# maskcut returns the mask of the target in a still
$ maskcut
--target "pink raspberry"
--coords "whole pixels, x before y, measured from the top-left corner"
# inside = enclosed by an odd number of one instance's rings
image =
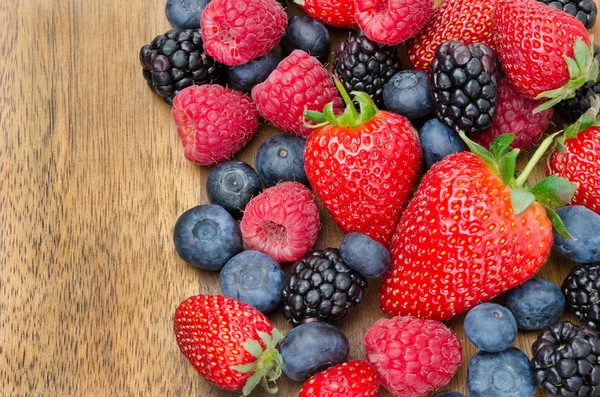
[[[552,108],[533,115],[533,110],[544,102],[543,100],[538,100],[526,98],[519,94],[513,86],[506,80],[501,80],[499,84],[499,99],[497,105],[497,110],[490,129],[480,134],[473,134],[472,139],[483,146],[489,148],[490,144],[496,137],[504,134],[511,133],[515,135],[515,139],[511,145],[514,148],[526,149],[531,146],[539,140],[544,132],[548,127],[553,114]]]
[[[283,60],[264,82],[254,87],[252,91],[252,96],[261,115],[277,128],[304,137],[309,136],[312,130],[304,126],[305,121],[304,114],[305,109],[321,112],[326,104],[333,101],[335,112],[343,109],[342,101],[334,84],[328,72],[316,58],[310,56],[302,50],[296,50]]]
[[[255,58],[262,56],[274,48],[283,36],[288,23],[287,16],[282,6],[275,0],[212,0],[204,11],[201,18],[201,30],[205,52],[221,63],[232,66],[244,64]]]
[[[434,320],[424,320],[408,316],[378,320],[365,334],[364,341],[366,348],[366,360],[376,368],[382,384],[387,389],[396,397],[413,397],[422,396],[448,383],[455,373],[462,360],[462,346],[456,335],[442,323]]]
[[[434,0],[356,0],[356,5],[355,20],[368,38],[380,44],[395,45],[404,41],[416,35],[419,30],[429,21],[433,13],[434,5]]]
[[[225,161],[241,149],[252,137],[258,128],[258,113],[254,104],[249,98],[241,94],[218,85],[193,85],[179,92],[173,101],[172,115],[177,126],[177,131],[182,141],[186,159],[199,165],[210,165]]]
[[[318,209],[313,196],[309,189],[297,182],[285,182],[268,189],[250,201],[245,210],[240,226],[244,240],[251,249],[260,251],[270,256],[279,262],[292,262],[300,259],[309,251],[316,241],[320,223]]]

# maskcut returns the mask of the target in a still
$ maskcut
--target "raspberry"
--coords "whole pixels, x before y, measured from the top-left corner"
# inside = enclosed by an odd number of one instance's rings
[[[320,223],[318,209],[313,196],[309,189],[297,182],[285,182],[268,189],[250,201],[245,210],[240,226],[244,240],[251,249],[260,251],[270,256],[279,262],[292,262],[300,259],[309,251],[316,241]]]
[[[382,385],[397,397],[415,397],[424,395],[448,383],[456,371],[462,360],[462,349],[460,341],[454,333],[443,324],[437,321],[420,319],[408,316],[389,319],[380,319],[365,333],[366,359],[377,369]]]
[[[433,14],[434,4],[434,0],[356,0],[356,6],[355,19],[359,26],[364,32],[368,38],[380,44],[395,45],[404,41],[414,36],[429,20]]]
[[[288,20],[283,8],[276,0],[212,0],[202,14],[201,29],[205,51],[220,62],[232,66],[244,64],[267,53],[276,46],[285,33]]]
[[[514,148],[526,149],[537,142],[548,127],[553,114],[552,108],[533,115],[533,110],[545,101],[529,99],[524,97],[517,92],[507,80],[501,80],[499,84],[499,92],[500,94],[496,110],[496,115],[492,122],[491,128],[483,133],[472,135],[472,139],[488,149],[495,137],[505,134],[511,133],[515,135],[515,139],[511,145]]]
[[[252,91],[252,97],[261,115],[279,129],[296,134],[303,137],[309,136],[312,130],[304,126],[304,109],[321,112],[327,103],[334,102],[334,108],[337,112],[343,108],[342,102],[337,90],[329,74],[316,58],[310,56],[302,50],[295,50],[279,64],[277,68],[270,74],[266,81],[254,87]]]
[[[193,85],[181,91],[175,98],[173,103],[172,114],[177,126],[177,131],[182,141],[186,159],[199,165],[210,165],[225,161],[241,149],[252,137],[258,128],[258,112],[250,99],[241,94],[218,85]]]

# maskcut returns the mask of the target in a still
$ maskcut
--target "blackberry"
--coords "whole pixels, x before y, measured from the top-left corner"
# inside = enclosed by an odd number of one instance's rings
[[[591,107],[590,99],[597,95],[600,95],[600,74],[595,82],[586,82],[583,86],[576,90],[574,98],[564,100],[553,107],[559,115],[568,123],[573,123],[577,121],[581,115],[587,111]],[[594,56],[600,63],[600,46],[595,44],[594,45]]]
[[[469,46],[461,42],[455,41],[450,41],[442,44],[437,48],[431,67],[430,86],[432,91],[436,109],[436,117],[444,124],[457,133],[462,130],[466,133],[479,133],[489,129],[496,112],[496,105],[499,97],[498,88],[498,79],[496,66],[492,51],[486,44],[476,43]]]
[[[535,380],[544,390],[548,395],[564,397],[595,397],[600,395],[600,334],[588,327],[575,325],[569,322],[559,322],[544,329],[539,335],[532,347],[533,358],[531,362],[532,373]]]
[[[172,30],[156,37],[151,44],[144,45],[140,51],[140,59],[143,69],[143,75],[151,89],[163,98],[166,103],[171,105],[176,94],[183,89],[192,85],[199,85],[213,83],[222,83],[224,79],[224,67],[204,52],[201,34],[198,30],[187,29],[189,30]]]
[[[296,262],[287,275],[284,281],[282,297],[284,303],[283,312],[284,317],[294,326],[314,321],[333,322],[343,319],[352,307],[359,304],[363,300],[367,283],[366,279],[361,275],[347,266],[342,259],[338,249],[329,248],[322,251],[315,251]]]
[[[379,44],[367,38],[361,30],[352,34],[349,38],[342,42],[335,48],[332,73],[339,78],[348,92],[355,91],[365,92],[371,96],[378,108],[383,108],[383,91],[386,84],[395,74],[401,70],[400,61],[396,47]]]
[[[556,9],[562,10],[575,17],[588,29],[592,28],[595,22],[597,13],[597,7],[594,0],[538,0],[539,2],[544,3]]]
[[[566,300],[566,305],[571,313],[577,317],[581,322],[588,326],[600,331],[600,263],[592,263],[594,264],[578,265],[572,268],[569,274],[564,281],[561,288]]]

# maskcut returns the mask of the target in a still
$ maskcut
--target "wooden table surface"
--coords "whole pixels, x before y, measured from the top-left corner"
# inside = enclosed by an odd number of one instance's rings
[[[0,23],[5,27],[0,37],[0,394],[6,396],[237,396],[209,386],[179,352],[172,330],[172,316],[178,303],[189,296],[201,293],[219,294],[218,274],[198,270],[178,259],[170,236],[177,217],[188,208],[207,202],[204,184],[209,170],[187,163],[168,107],[145,86],[138,59],[139,47],[170,28],[164,14],[164,0],[62,0],[0,1]],[[351,359],[364,358],[362,335],[372,323],[383,316],[376,299],[378,285],[371,283],[366,301],[339,325],[351,342]],[[448,323],[464,341],[464,362],[449,387],[466,393],[467,362],[476,350],[464,339],[461,316]],[[553,252],[539,275],[560,285],[572,264]],[[321,206],[323,223],[316,248],[337,246],[342,235]],[[265,124],[250,144],[235,157],[253,165],[256,150],[275,130]],[[515,345],[528,354],[536,333],[520,333]],[[282,378],[280,396],[296,396],[301,385]],[[279,313],[269,316],[283,331],[291,329]],[[335,30],[334,43],[347,36],[347,31]],[[539,179],[543,173],[539,168],[534,176]],[[381,396],[391,396],[382,389]]]

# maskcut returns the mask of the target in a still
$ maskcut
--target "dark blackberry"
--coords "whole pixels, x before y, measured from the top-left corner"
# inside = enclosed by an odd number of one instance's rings
[[[600,95],[600,74],[595,82],[586,82],[583,86],[576,90],[574,98],[564,100],[557,104],[554,108],[559,115],[568,123],[573,123],[577,121],[581,115],[587,111],[591,107],[590,99],[597,95]],[[594,44],[594,56],[600,63],[600,46]]]
[[[366,279],[357,272],[351,269],[345,264],[340,255],[339,250],[329,248],[322,251],[314,251],[294,264],[284,281],[282,296],[284,317],[294,326],[313,321],[334,322],[343,319],[352,307],[359,304],[363,300],[367,283]]]
[[[166,103],[171,105],[176,94],[183,89],[192,85],[199,85],[213,83],[222,83],[224,79],[224,67],[204,52],[201,34],[198,30],[187,29],[189,30],[172,30],[156,37],[151,44],[144,45],[140,51],[140,59],[143,69],[143,75],[151,89],[163,98]]]
[[[335,48],[332,73],[339,78],[348,92],[355,91],[365,92],[371,96],[378,108],[383,108],[383,92],[385,84],[401,69],[398,54],[396,47],[379,44],[367,38],[362,31],[352,33],[349,38],[342,42]]]
[[[595,397],[600,395],[600,335],[594,330],[588,327],[575,325],[569,322],[559,322],[544,329],[539,335],[532,347],[533,358],[531,362],[532,373],[535,380],[548,395],[564,397]]]
[[[581,322],[588,326],[600,331],[600,263],[578,265],[573,267],[563,283],[561,289],[566,299],[566,305],[571,313],[577,317]]]
[[[575,17],[588,29],[592,28],[595,22],[597,13],[597,6],[594,0],[538,0],[538,1],[546,4],[556,9],[562,10]]]
[[[492,51],[488,46],[478,43],[468,46],[461,42],[450,41],[442,44],[437,48],[431,67],[430,84],[436,109],[436,115],[439,120],[455,132],[478,133],[485,131],[491,127],[492,120],[496,112],[496,106],[499,96],[497,84],[498,79],[496,66]]]

